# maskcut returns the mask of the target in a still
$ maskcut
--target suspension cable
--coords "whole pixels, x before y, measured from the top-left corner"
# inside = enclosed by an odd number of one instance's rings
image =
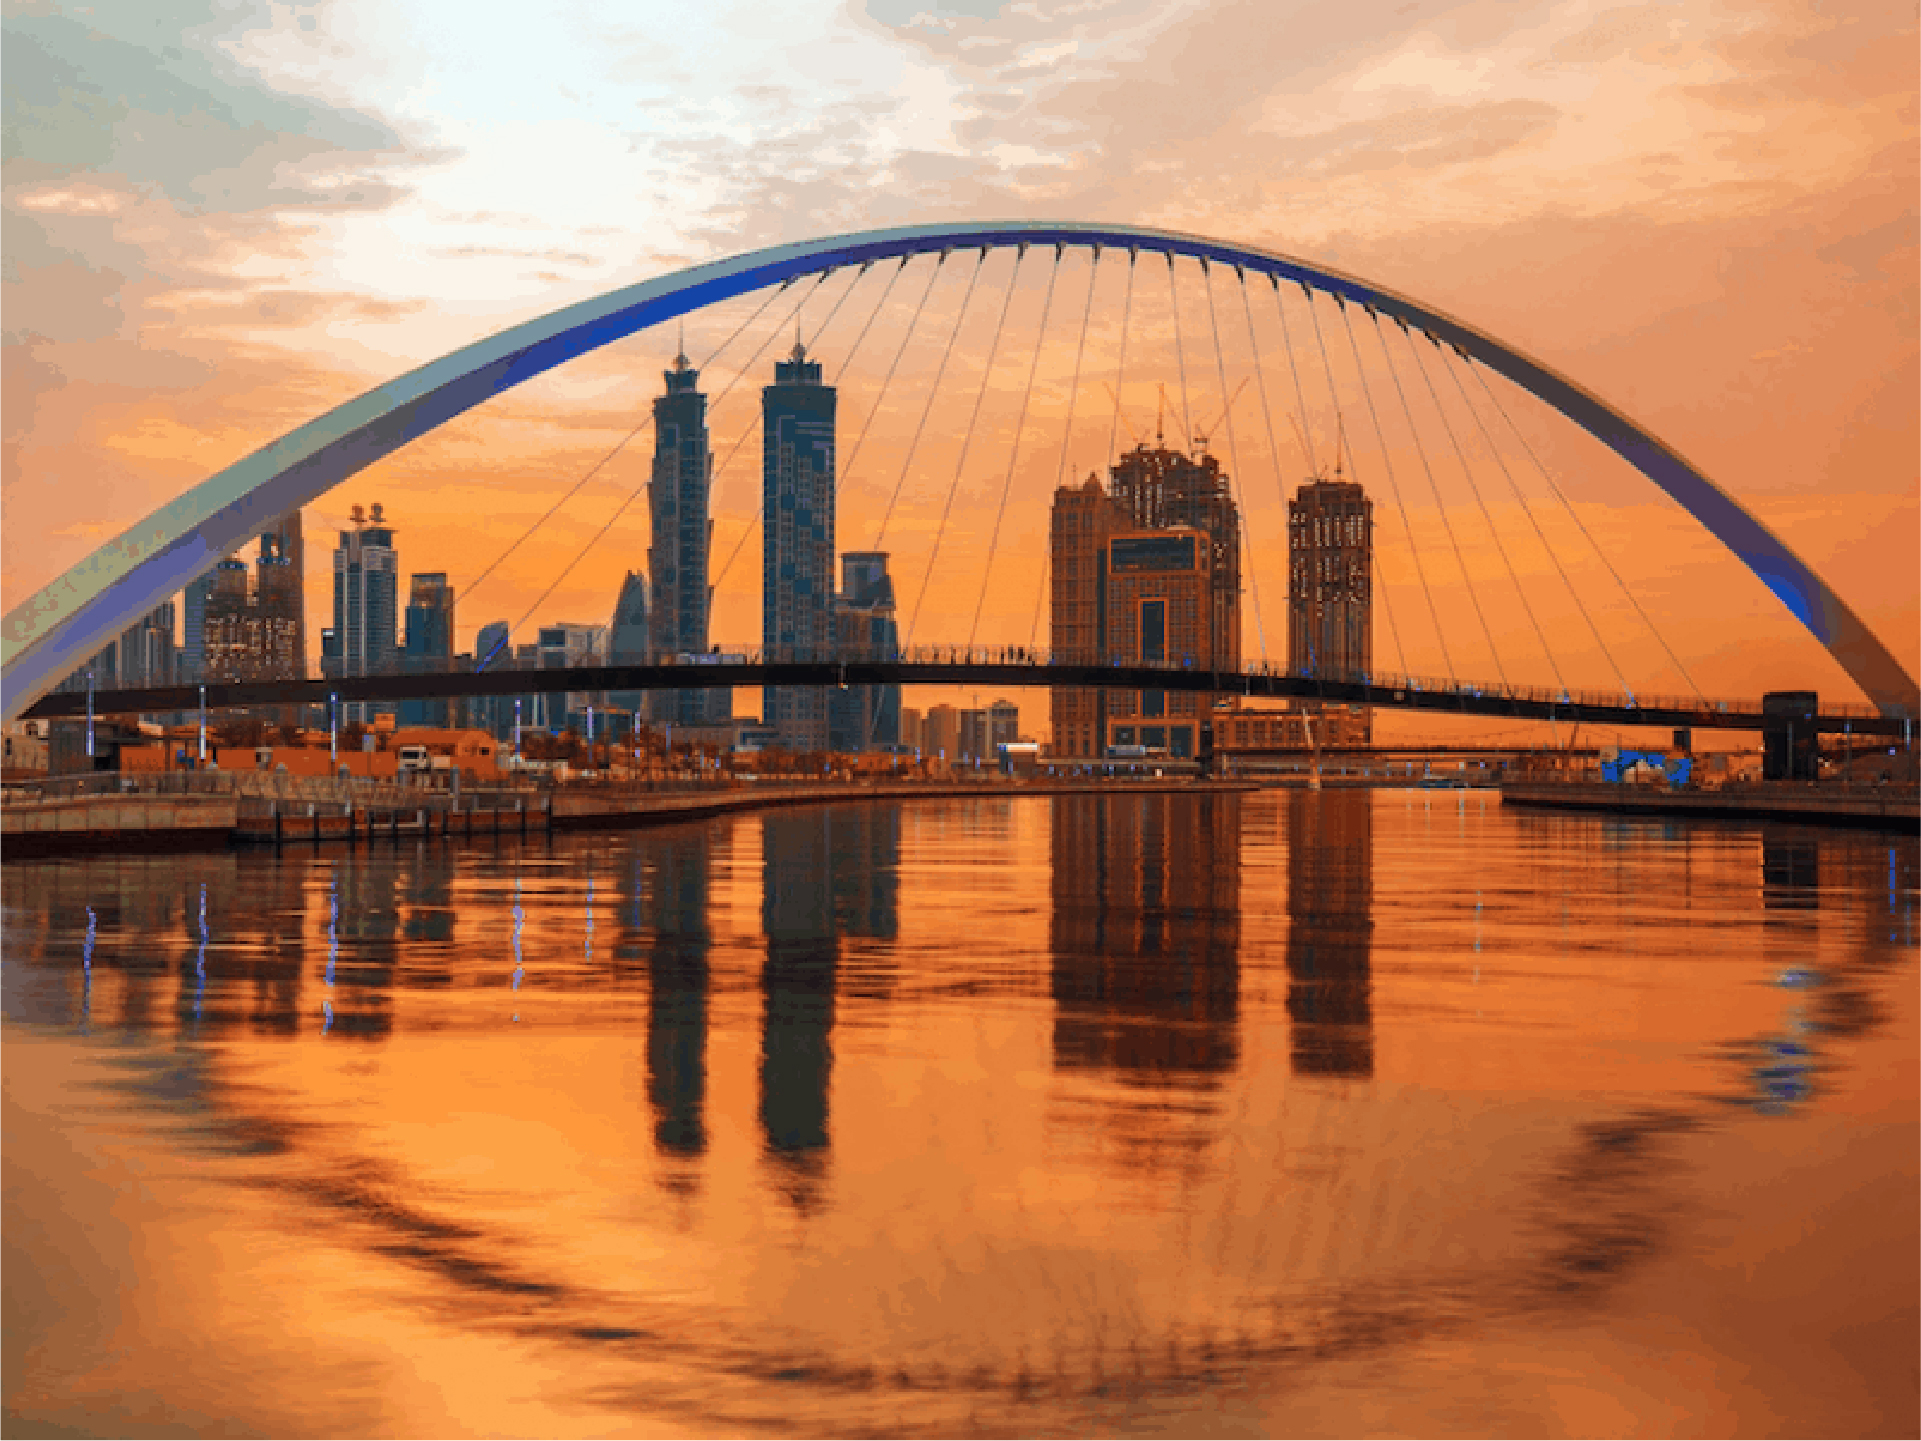
[[[888,524],[904,485],[926,424],[938,394],[938,389],[953,350],[987,254],[987,248],[983,246],[978,254],[975,268],[970,274],[954,323],[943,350],[921,414],[902,464],[901,470],[885,511],[872,549],[878,551],[882,549]]]
[[[826,316],[816,328],[807,347],[810,351],[817,348],[820,337],[832,323],[841,308],[872,263],[868,262],[854,272],[848,285],[836,300]]]
[[[1373,564],[1376,592],[1381,598],[1390,638],[1396,654],[1397,673],[1404,676],[1408,674],[1404,651],[1399,640],[1378,551],[1373,552]]]
[[[1278,276],[1270,275],[1283,334],[1284,344],[1296,393],[1303,445],[1307,452],[1311,479],[1319,480],[1321,474],[1312,441],[1311,426],[1305,404],[1304,394],[1283,300]],[[1302,286],[1312,314],[1312,295]]]
[[[1063,484],[1071,439],[1086,340],[1088,332],[1101,249],[1096,245],[1090,265],[1090,280],[1083,311],[1070,390],[1070,403],[1064,428],[1057,467],[1056,490]]]
[[[472,580],[465,584],[465,593],[471,602],[473,591],[601,470],[625,449],[627,445],[653,423],[651,407],[642,420],[619,441],[538,519]],[[795,283],[796,277],[782,282],[778,288],[771,290],[755,311],[745,320],[702,362],[701,369],[705,369],[783,293]]]
[[[1181,390],[1183,435],[1182,453],[1190,456],[1193,441],[1187,379],[1177,290],[1174,252],[1170,250],[1165,252],[1169,281],[1170,302],[1176,343],[1177,367]],[[1157,434],[1157,443],[1162,440]]]
[[[1631,693],[1632,688],[1584,602],[1572,582],[1500,451],[1496,445],[1478,409],[1474,406],[1460,377],[1460,366],[1466,359],[1457,352],[1455,361],[1447,362],[1445,368],[1488,449],[1491,453],[1570,596],[1625,693]]]
[[[1090,278],[1081,321],[1070,390],[1070,402],[1065,423],[1057,466],[1056,492],[1063,486],[1077,403],[1078,390],[1102,248],[1096,245],[1093,249],[1090,265]],[[1044,555],[1040,581],[1030,629],[1030,651],[1037,646],[1040,614],[1047,595],[1047,581],[1051,566],[1052,531],[1050,511],[1049,546]]]
[[[1116,454],[1116,446],[1121,415],[1121,396],[1123,390],[1137,252],[1130,247],[1121,332],[1121,338],[1114,395],[1114,412],[1110,427],[1110,440],[1105,464],[1111,464]]]
[[[961,481],[984,398],[989,385],[1006,317],[1010,308],[1021,264],[1025,261],[1025,245],[1017,250],[1002,306],[999,312],[967,430],[964,434],[954,477],[946,497],[927,566],[904,639],[911,637],[937,562],[954,499]]]
[[[1537,456],[1521,431],[1482,376],[1476,371],[1477,380],[1520,441],[1531,461],[1572,518],[1624,594],[1689,687],[1698,698],[1703,695],[1682,663],[1645,611],[1579,517],[1571,503]]]
[[[1201,263],[1204,288],[1207,296],[1209,317],[1217,364],[1217,374],[1225,407],[1224,416],[1227,426],[1236,500],[1241,512],[1240,529],[1243,553],[1253,595],[1260,655],[1264,659],[1268,657],[1258,575],[1251,538],[1251,523],[1244,496],[1245,492],[1232,413],[1234,397],[1228,394],[1210,267],[1204,258]]]
[[[1046,599],[1051,569],[1052,536],[1050,526],[1049,546],[1043,554],[1040,580],[1037,592],[1037,600],[1030,629],[1030,655],[1038,646],[1038,625],[1043,604]]]
[[[1454,670],[1443,630],[1412,527],[1411,520],[1395,474],[1385,436],[1372,395],[1348,313],[1344,308],[1341,314],[1372,425],[1375,432],[1392,493],[1408,539],[1410,551],[1442,656],[1443,665],[1451,677]]]
[[[1254,361],[1254,371],[1277,487],[1277,494],[1284,511],[1286,503],[1286,489],[1265,383],[1265,362],[1261,353],[1253,321],[1245,276],[1237,266],[1236,270],[1243,306],[1244,317]]]
[[[1464,451],[1442,406],[1438,392],[1427,371],[1418,347],[1410,334],[1407,345],[1415,360],[1417,369],[1434,404],[1446,434],[1461,466],[1504,566],[1515,588],[1523,610],[1543,649],[1556,681],[1565,693],[1566,681],[1546,635],[1528,599],[1497,530],[1490,510],[1473,475]]]
[[[651,475],[631,490],[613,514],[589,540],[512,628],[509,633],[520,628],[551,595],[592,549],[606,534],[651,482]],[[715,408],[749,371],[789,320],[794,319],[827,277],[828,272],[822,271],[812,290],[803,294],[781,325],[771,330],[750,358],[712,403]]]
[[[913,333],[946,259],[944,252],[936,260],[899,344],[884,376],[875,401],[863,425],[845,466],[841,467],[837,485],[844,485],[851,477],[855,463],[882,405],[900,360],[913,337]],[[906,265],[906,258],[889,283],[889,290]],[[856,350],[868,331],[864,326],[855,343]],[[849,362],[854,353],[850,349]]]
[[[1377,337],[1410,429],[1423,470],[1429,481],[1442,525],[1455,555],[1474,611],[1489,645],[1497,676],[1505,687],[1507,678],[1469,570],[1440,493],[1437,480],[1415,423],[1410,406],[1376,315],[1374,320]]]
[[[1007,470],[990,537],[990,546],[981,589],[968,639],[970,651],[975,641],[996,554],[1000,530],[1016,467],[1040,357],[1045,344],[1046,329],[1060,266],[1062,246],[1056,245],[1054,264],[1050,270],[1033,356],[1023,393]],[[1010,276],[1009,291],[1011,297],[1015,277]]]

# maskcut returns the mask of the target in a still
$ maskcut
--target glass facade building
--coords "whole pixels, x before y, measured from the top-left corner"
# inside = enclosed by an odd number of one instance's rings
[[[822,368],[797,341],[789,359],[775,364],[775,383],[763,389],[763,651],[766,661],[829,659],[834,649],[835,465],[836,390],[822,382]],[[826,687],[765,687],[763,722],[777,733],[779,745],[793,751],[820,751],[829,746],[829,719]]]
[[[341,530],[334,555],[333,625],[323,647],[323,675],[342,678],[392,673],[398,659],[398,561],[393,528],[385,522],[381,504],[373,504],[369,517],[358,504],[351,509],[351,528]],[[366,723],[371,708],[364,702],[346,703],[342,717],[349,722]]]
[[[454,592],[445,573],[418,573],[411,577],[404,626],[403,665],[410,674],[445,673],[452,666],[455,617]],[[409,726],[446,726],[453,723],[454,704],[446,699],[424,699],[399,702],[398,723]]]
[[[899,648],[894,589],[887,567],[888,555],[881,552],[850,552],[842,557],[842,588],[835,602],[835,634],[839,657],[848,659],[878,661],[898,659]],[[829,692],[830,742],[832,750],[851,753],[898,746],[901,738],[901,686],[897,684],[847,687]]]
[[[681,353],[663,377],[666,392],[654,401],[656,444],[650,490],[652,541],[650,549],[651,601],[648,618],[650,660],[707,652],[709,645],[710,593],[709,583],[711,452],[706,416],[707,397],[698,389],[699,374]],[[656,723],[689,726],[724,723],[732,716],[730,689],[653,691],[646,698],[646,715]]]

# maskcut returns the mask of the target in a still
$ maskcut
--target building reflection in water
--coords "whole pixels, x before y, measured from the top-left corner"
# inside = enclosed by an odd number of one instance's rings
[[[260,1036],[287,1036],[297,1032],[308,915],[302,867],[283,865],[269,855],[245,854],[207,857],[199,871],[199,880],[186,888],[184,924],[191,948],[183,960],[177,1011],[181,1030],[208,1038],[247,1031]]]
[[[1826,1066],[1823,1054],[1830,1041],[1864,1034],[1887,1022],[1885,1007],[1879,997],[1884,971],[1912,952],[1917,848],[1912,838],[1878,838],[1784,826],[1764,826],[1761,839],[1761,898],[1763,910],[1763,955],[1772,980],[1787,996],[1780,1031],[1736,1051],[1746,1062],[1749,1087],[1743,1098],[1764,1112],[1780,1113],[1814,1097]]]
[[[762,817],[763,873],[763,928],[767,950],[762,973],[763,1013],[760,1078],[760,1114],[765,1150],[790,1201],[804,1211],[815,1205],[824,1176],[829,1142],[829,1091],[833,1061],[832,1042],[842,936],[890,939],[898,933],[900,808],[892,806],[843,806],[769,812]]]
[[[1765,911],[1813,911],[1819,907],[1820,867],[1820,849],[1816,838],[1810,833],[1786,830],[1769,826],[1762,831],[1762,898]]]
[[[1289,985],[1286,1007],[1291,1022],[1291,1067],[1300,1076],[1372,1077],[1374,1067],[1371,992],[1372,874],[1372,794],[1365,790],[1291,791],[1286,798],[1289,926],[1286,957]]]
[[[328,1034],[348,1039],[375,1040],[387,1038],[393,1031],[393,999],[401,924],[401,894],[396,856],[370,847],[349,849],[333,862],[329,920],[333,930],[328,967],[331,1014]],[[330,910],[337,903],[337,917]]]
[[[1168,1115],[1183,1110],[1196,1119],[1212,1116],[1212,1103],[1197,1097],[1217,1088],[1238,1063],[1241,805],[1239,795],[1061,797],[1052,804],[1051,836],[1053,1064],[1057,1072],[1113,1082],[1156,1094],[1148,1113],[1111,1095],[1100,1102],[1103,1118],[1136,1161],[1166,1149],[1205,1145],[1213,1127],[1169,1128]]]
[[[634,868],[640,891],[639,917],[652,939],[648,950],[649,1020],[647,1048],[648,1088],[656,1147],[664,1157],[696,1158],[707,1151],[705,1108],[709,1011],[711,934],[709,916],[713,838],[710,828],[696,825],[649,839],[644,861]]]

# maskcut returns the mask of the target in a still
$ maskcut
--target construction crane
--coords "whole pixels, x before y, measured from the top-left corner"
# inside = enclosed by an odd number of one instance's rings
[[[1213,430],[1225,420],[1252,376],[1244,378],[1231,394],[1221,412],[1205,426],[1196,428],[1191,438],[1193,449],[1198,450],[1204,449]]]
[[[1103,385],[1107,390],[1114,403],[1116,413],[1126,427],[1137,446],[1145,446],[1145,437],[1134,426],[1121,405],[1118,395],[1111,383],[1103,381]]]

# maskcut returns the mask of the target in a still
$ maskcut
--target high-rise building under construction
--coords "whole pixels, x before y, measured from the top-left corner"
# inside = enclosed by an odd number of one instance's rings
[[[1056,491],[1051,525],[1051,635],[1054,661],[1063,664],[1164,664],[1196,669],[1237,671],[1240,664],[1240,520],[1225,474],[1212,454],[1188,455],[1158,443],[1137,445],[1112,467],[1106,488],[1095,478]],[[1159,691],[1123,692],[1060,686],[1052,691],[1052,750],[1056,756],[1094,758],[1119,745],[1188,758],[1200,754],[1212,700],[1203,694]]]
[[[1296,674],[1327,679],[1361,679],[1372,670],[1371,583],[1372,561],[1372,503],[1357,482],[1319,479],[1300,485],[1289,505],[1289,669]]]
[[[1360,484],[1343,479],[1316,479],[1300,485],[1289,505],[1289,669],[1293,674],[1327,680],[1361,680],[1372,674],[1372,631],[1373,505]],[[1363,712],[1361,739],[1371,737],[1371,725]]]

